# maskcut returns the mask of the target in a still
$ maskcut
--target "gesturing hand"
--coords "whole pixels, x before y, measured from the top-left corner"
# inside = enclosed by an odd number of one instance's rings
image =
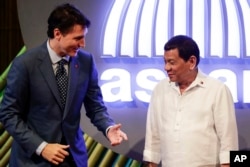
[[[63,162],[64,158],[70,154],[65,150],[70,147],[68,146],[70,145],[63,145],[55,143],[56,144],[47,144],[41,153],[42,157],[49,161],[50,162],[56,165],[57,165],[62,162]]]
[[[127,136],[124,132],[120,130],[121,126],[121,124],[117,124],[113,126],[109,129],[107,136],[110,141],[112,146],[114,146],[118,145],[124,140],[128,140]]]

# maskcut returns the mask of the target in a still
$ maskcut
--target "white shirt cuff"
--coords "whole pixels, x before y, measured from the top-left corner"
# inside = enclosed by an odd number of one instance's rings
[[[114,125],[110,126],[106,129],[106,137],[108,133],[108,132],[111,127],[114,127],[112,126]]]
[[[44,141],[45,142],[42,142],[36,150],[36,154],[40,156],[41,153],[45,147],[48,143]]]

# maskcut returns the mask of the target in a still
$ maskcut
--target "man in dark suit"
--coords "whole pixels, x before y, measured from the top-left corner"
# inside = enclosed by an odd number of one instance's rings
[[[90,22],[78,9],[69,4],[64,4],[55,8],[50,15],[48,19],[48,40],[38,47],[30,50],[21,56],[15,58],[7,78],[7,85],[5,90],[5,94],[0,107],[0,120],[10,134],[14,139],[11,151],[10,167],[48,167],[56,165],[63,166],[70,166],[87,167],[87,152],[83,137],[83,133],[80,127],[80,112],[83,103],[87,114],[94,125],[110,140],[111,145],[117,145],[127,138],[126,134],[120,130],[121,124],[116,124],[109,115],[103,102],[100,88],[98,85],[98,79],[97,72],[92,55],[89,53],[80,49],[85,46],[85,38]],[[60,74],[61,77],[65,74],[66,79],[63,83],[67,90],[62,96],[57,81],[58,61],[63,59],[64,63],[62,67],[64,74]]]

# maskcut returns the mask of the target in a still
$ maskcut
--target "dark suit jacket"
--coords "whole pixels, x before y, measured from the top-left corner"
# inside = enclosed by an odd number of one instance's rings
[[[87,152],[83,137],[83,133],[80,128],[80,111],[83,103],[86,111],[86,115],[90,118],[92,123],[101,131],[105,134],[106,128],[114,123],[112,119],[108,116],[107,110],[103,103],[100,88],[98,85],[98,77],[93,58],[91,54],[81,50],[76,57],[71,57],[69,65],[69,82],[67,100],[64,112],[63,112],[54,73],[45,41],[41,46],[28,51],[23,55],[15,58],[7,78],[7,85],[5,90],[5,94],[0,107],[0,120],[3,124],[8,132],[12,135],[14,139],[11,152],[10,166],[19,167],[46,167],[51,165],[40,156],[38,156],[35,152],[39,145],[44,141],[51,143],[60,143],[63,135],[65,136],[67,142],[70,146],[70,150],[78,167],[84,167],[87,163]]]

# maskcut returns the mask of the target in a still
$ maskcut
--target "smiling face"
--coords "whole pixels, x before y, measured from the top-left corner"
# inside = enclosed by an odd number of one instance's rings
[[[60,30],[56,28],[54,31],[54,38],[52,39],[54,46],[52,46],[52,47],[58,55],[63,56],[67,55],[71,56],[75,56],[77,52],[81,47],[84,48],[85,46],[85,37],[88,31],[88,27],[84,28],[80,25],[74,25],[71,31],[70,31],[65,34],[63,34]]]
[[[196,60],[195,56],[192,56],[186,61],[179,56],[179,53],[177,48],[173,49],[171,49],[167,51],[164,52],[164,59],[165,65],[164,67],[169,77],[170,81],[174,82],[183,83],[189,82],[193,81],[196,75],[196,72],[194,72],[196,68]]]

